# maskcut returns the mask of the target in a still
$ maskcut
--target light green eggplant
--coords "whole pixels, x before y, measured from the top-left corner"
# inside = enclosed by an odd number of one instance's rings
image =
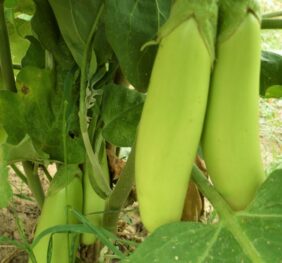
[[[104,217],[103,211],[105,210],[106,200],[101,198],[94,190],[91,185],[89,177],[91,175],[88,173],[95,173],[94,172],[90,163],[87,159],[85,167],[84,181],[83,185],[84,185],[83,193],[84,197],[83,212],[86,217],[90,220],[90,222],[97,226],[101,227],[103,222],[103,215]],[[101,163],[100,163],[107,181],[109,182],[109,173],[107,157],[105,142],[103,141],[101,148]],[[94,244],[96,240],[96,235],[88,233],[84,233],[81,238],[81,242],[86,245]]]
[[[160,41],[152,72],[147,96],[139,125],[136,147],[136,186],[141,218],[146,228],[151,231],[162,225],[180,220],[190,177],[190,173],[195,159],[202,130],[207,101],[211,70],[213,62],[214,39],[215,37],[217,9],[216,1],[184,1],[178,0],[173,7],[171,16],[160,32]]]
[[[40,233],[48,228],[53,227],[57,225],[72,224],[78,223],[76,218],[68,211],[67,206],[72,207],[78,211],[82,212],[82,188],[81,177],[79,174],[79,168],[72,165],[66,167],[62,167],[57,173],[52,181],[47,195],[44,202],[40,217],[39,218],[35,234],[36,238]],[[71,261],[69,257],[70,251],[74,251],[74,256],[76,254],[75,250],[78,248],[79,240],[78,235],[65,233],[57,233],[53,235],[53,239],[51,263],[74,263],[74,258]],[[38,242],[33,249],[34,254],[38,263],[47,263],[47,254],[50,236],[51,235],[47,235]],[[69,170],[74,172],[71,174],[67,175]],[[30,259],[28,263],[32,263]]]
[[[256,1],[239,1],[231,8],[230,3],[235,1],[222,0],[220,8],[220,20],[221,26],[217,43],[217,53],[216,62],[212,77],[211,89],[202,140],[203,153],[208,172],[215,187],[234,210],[242,210],[252,201],[258,188],[265,178],[261,156],[259,134],[259,85],[261,42],[259,14]]]

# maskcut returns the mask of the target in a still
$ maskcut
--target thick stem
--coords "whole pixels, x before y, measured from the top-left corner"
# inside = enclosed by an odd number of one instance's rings
[[[13,71],[13,67],[12,63],[10,47],[8,34],[4,14],[4,1],[2,0],[0,2],[0,44],[1,42],[0,51],[0,63],[3,79],[5,89],[12,91],[17,91],[16,88],[14,76]]]
[[[267,19],[263,19],[262,22],[261,28],[264,29],[282,29],[282,19],[275,19],[265,18]]]
[[[261,17],[265,18],[269,18],[278,17],[282,16],[282,11],[275,11],[277,12],[272,12],[263,14],[263,16]]]
[[[93,187],[97,194],[103,198],[107,198],[111,194],[111,190],[108,184],[103,175],[102,169],[99,163],[97,155],[94,153],[88,131],[87,114],[86,104],[85,100],[86,96],[86,90],[88,82],[87,75],[88,71],[88,65],[90,53],[91,50],[93,37],[97,27],[98,23],[103,11],[104,5],[103,3],[100,7],[97,17],[93,25],[90,33],[87,40],[86,46],[84,51],[83,58],[81,65],[80,90],[79,115],[80,128],[86,152],[92,166],[93,170],[95,170],[95,175],[92,177],[90,177],[90,181]]]
[[[50,183],[52,181],[52,177],[49,172],[45,165],[42,165],[41,168],[43,169],[44,173],[46,176],[46,177]]]
[[[15,164],[12,164],[10,165],[13,170],[18,177],[27,185],[28,185],[27,179],[23,173],[19,170]]]
[[[226,227],[233,235],[236,240],[240,245],[246,255],[250,258],[252,262],[263,263],[263,261],[259,253],[253,245],[249,238],[245,233],[237,219],[234,212],[231,209],[227,203],[209,182],[202,173],[198,167],[194,164],[192,172],[192,178],[199,188],[202,193],[207,197],[221,217],[221,221]]]
[[[193,180],[197,185],[200,190],[212,203],[216,210],[224,219],[227,215],[227,218],[231,213],[233,217],[233,213],[229,206],[226,202],[214,188],[202,173],[200,169],[195,165],[193,167],[192,174],[192,178]]]
[[[21,70],[22,68],[22,66],[18,64],[13,64],[13,69],[16,70]]]
[[[134,145],[130,154],[127,162],[125,168],[124,168],[116,185],[106,205],[103,221],[103,227],[112,232],[115,232],[119,214],[125,202],[128,197],[133,185],[134,181],[135,154],[135,148]]]
[[[34,166],[32,162],[28,161],[23,161],[25,162],[22,162],[24,170],[26,174],[27,180],[29,187],[33,194],[41,210],[42,206],[43,208],[44,198],[45,198],[44,195],[43,189],[38,175],[36,166]]]

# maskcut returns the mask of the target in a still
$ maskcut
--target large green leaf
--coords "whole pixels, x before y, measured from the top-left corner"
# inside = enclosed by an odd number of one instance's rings
[[[45,141],[46,134],[42,131],[48,131],[54,119],[54,117],[51,106],[52,93],[55,82],[54,77],[49,70],[39,69],[35,67],[24,67],[19,73],[17,79],[18,96],[19,96],[22,104],[25,115],[27,130],[31,137],[35,142],[37,144]]]
[[[59,31],[54,15],[50,6],[48,2],[48,0],[34,0],[36,8],[36,11],[32,20],[32,27],[35,32],[36,33],[38,38],[47,50],[51,51],[56,53],[55,49],[57,48],[57,42],[59,38],[60,34]]]
[[[35,148],[31,139],[27,134],[18,144],[14,145],[7,143],[4,144],[0,147],[4,150],[5,154],[5,162],[9,164],[16,162],[23,161],[27,161],[42,162],[49,159],[49,155]]]
[[[104,88],[102,106],[102,117],[105,123],[105,126],[103,130],[103,135],[105,139],[115,145],[120,146],[132,146],[133,142],[134,142],[137,128],[140,119],[145,97],[144,95],[136,91],[122,86],[112,84],[105,87]]]
[[[267,98],[282,98],[282,85],[273,85],[269,87],[268,87],[265,93],[264,97]]]
[[[172,0],[141,1],[137,0],[129,0],[106,0],[106,16],[105,21],[107,37],[119,60],[123,73],[132,85],[139,90],[145,91],[147,88],[154,59],[157,48],[157,46],[151,46],[142,51],[140,50],[143,45],[154,38],[162,25],[168,17]]]
[[[282,239],[282,197],[281,193],[282,181],[282,170],[277,170],[271,174],[259,190],[256,198],[246,211],[239,212],[234,215],[234,221],[237,226],[236,236],[231,234],[230,229],[230,225],[221,221],[215,224],[188,223],[176,223],[163,226],[158,229],[145,240],[130,257],[122,262],[126,262],[143,263],[164,262],[168,263],[173,262],[185,263],[190,262],[226,262],[230,263],[245,262],[252,262],[247,255],[252,247],[254,255],[262,261],[252,261],[271,263],[281,261]],[[242,238],[244,241],[244,245],[242,245]]]
[[[32,66],[40,68],[44,68],[45,66],[45,51],[42,47],[40,43],[37,39],[32,36],[27,36],[26,38],[29,40],[30,44],[28,49],[24,57],[23,58],[21,63],[23,67],[28,66]]]
[[[7,27],[8,31],[11,50],[12,58],[13,63],[18,64],[20,64],[21,60],[25,54],[28,48],[29,43],[28,42],[25,38],[27,35],[31,34],[31,30],[30,21],[26,21],[22,19],[16,18],[14,16],[14,11],[11,9],[5,12],[7,20]]]
[[[113,51],[107,40],[106,35],[105,28],[104,24],[100,24],[95,35],[93,45],[94,45],[94,49],[96,54],[98,66],[106,63],[112,57],[113,53]]]
[[[260,88],[260,95],[264,97],[271,98],[271,97],[276,98],[282,97],[282,73],[281,75],[282,69],[282,56],[278,54],[273,52],[264,51],[262,52],[261,63]]]
[[[17,79],[18,96],[19,96],[22,106],[27,133],[31,138],[36,148],[40,151],[49,153],[51,160],[64,161],[64,140],[66,140],[66,145],[67,159],[68,163],[81,163],[84,159],[84,149],[82,141],[79,135],[70,131],[73,128],[75,119],[70,117],[70,121],[72,121],[72,125],[67,125],[64,121],[65,108],[64,89],[64,83],[59,82],[65,75],[65,73],[60,71],[56,77],[57,82],[57,86],[55,82],[55,76],[49,71],[45,69],[41,69],[34,67],[24,67],[19,73]],[[72,115],[77,115],[77,111],[69,113]],[[65,117],[69,120],[69,115]],[[70,83],[72,88],[73,83]],[[73,108],[74,111],[78,109]]]
[[[51,5],[60,29],[62,35],[76,62],[80,66],[81,66],[83,55],[86,45],[87,40],[91,29],[96,19],[97,14],[102,1],[100,0],[93,1],[87,0],[88,1],[65,0],[58,1],[56,0],[49,0],[50,5]]]
[[[8,136],[7,142],[11,144],[17,144],[24,138],[26,130],[26,125],[23,118],[22,110],[20,106],[20,101],[16,93],[4,90],[0,90],[0,121],[1,127],[3,127]]]
[[[52,53],[57,63],[67,69],[71,68],[73,64],[73,59],[68,50],[63,40],[54,15],[52,10],[49,4],[48,0],[34,0],[35,5],[36,7],[36,11],[32,19],[31,23],[33,31],[35,32],[38,39],[43,47]]]
[[[143,107],[143,103],[138,105],[137,105],[133,108],[122,113],[120,116],[113,120],[104,127],[103,132],[103,136],[106,140],[115,145],[121,147],[131,147],[134,143],[136,135],[137,129],[140,119]]]
[[[4,5],[5,3],[5,8],[13,9],[13,11],[17,13],[20,17],[21,14],[26,14],[31,15],[34,13],[34,9],[35,9],[33,0],[5,0]]]

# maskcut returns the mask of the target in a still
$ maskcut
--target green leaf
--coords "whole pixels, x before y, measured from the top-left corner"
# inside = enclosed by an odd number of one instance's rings
[[[108,231],[95,225],[91,223],[91,221],[84,216],[78,211],[74,209],[72,209],[72,212],[74,215],[83,225],[88,227],[88,229],[98,237],[104,245],[108,246],[113,252],[121,258],[124,258],[124,256],[121,251],[116,248],[109,240],[112,239],[112,240],[117,239],[115,235]]]
[[[5,151],[6,155],[5,158],[8,164],[21,161],[32,161],[37,162],[47,160],[49,159],[49,155],[46,153],[35,148],[31,139],[27,134],[18,144],[14,145],[8,143],[4,144],[1,146]]]
[[[144,92],[147,88],[153,63],[157,48],[157,46],[151,46],[142,51],[140,49],[145,43],[155,38],[162,24],[167,20],[171,5],[171,0],[142,1],[122,0],[106,0],[106,19],[105,17],[106,33],[109,41],[120,63],[123,73],[130,83],[137,89]]]
[[[49,70],[32,67],[25,67],[18,73],[17,82],[18,94],[21,103],[28,135],[30,136],[36,148],[40,151],[47,152],[50,156],[51,160],[64,161],[64,131],[65,127],[64,120],[64,84],[67,80],[65,71],[61,71],[58,66],[57,69],[56,84],[54,75]],[[69,124],[66,136],[67,158],[68,163],[80,163],[84,161],[84,149],[81,137],[77,130],[79,130],[77,112],[77,107],[73,107],[73,112],[69,113]],[[77,98],[78,94],[71,94]],[[74,82],[69,84],[73,87]]]
[[[7,22],[7,26],[9,34],[10,45],[11,49],[12,59],[15,64],[19,64],[26,51],[28,47],[28,42],[25,37],[32,34],[30,21],[33,10],[34,5],[33,5],[32,1],[22,0],[24,1],[20,1],[10,2],[5,1],[5,17]],[[9,8],[6,8],[8,4]]]
[[[8,135],[3,127],[0,125],[0,145],[4,144],[7,140],[8,136]]]
[[[33,67],[25,67],[18,73],[17,82],[18,95],[21,101],[23,110],[24,112],[27,129],[28,134],[30,135],[35,144],[40,144],[46,140],[46,135],[45,131],[49,131],[51,126],[54,119],[54,114],[51,106],[53,86],[55,85],[55,80],[53,76],[50,71]],[[53,96],[55,95],[53,92]]]
[[[86,47],[86,42],[93,24],[96,18],[99,7],[102,2],[101,0],[95,1],[89,1],[63,0],[59,1],[55,0],[49,0],[50,5],[51,5],[60,29],[62,35],[76,62],[80,67],[81,65],[84,51]],[[94,71],[95,73],[96,66]]]
[[[30,22],[25,21],[21,19],[13,19],[13,24],[7,23],[8,30],[11,49],[12,59],[13,63],[17,64],[21,64],[20,63],[26,52],[28,48],[29,44],[25,37],[26,36],[32,33],[31,32]]]
[[[130,262],[139,263],[148,262],[184,262],[231,262],[252,262],[244,253],[249,249],[238,242],[244,235],[246,243],[253,248],[261,262],[277,262],[281,259],[282,239],[282,197],[281,193],[282,181],[282,170],[277,170],[270,175],[258,191],[256,198],[252,203],[247,210],[235,214],[234,219],[240,225],[234,237],[229,230],[229,226],[228,222],[221,221],[215,224],[188,223],[175,223],[163,226],[158,229],[145,240],[130,257],[122,262]]]
[[[35,5],[36,7],[36,11],[33,17],[31,22],[32,28],[36,34],[38,39],[43,47],[52,53],[54,57],[58,64],[68,69],[72,67],[73,63],[73,59],[65,45],[64,41],[63,41],[54,15],[50,5],[49,4],[48,0],[34,0]]]
[[[110,84],[103,87],[102,110],[102,115],[103,121],[107,124],[115,119],[119,117],[125,112],[133,109],[139,105],[144,103],[145,99],[145,95],[134,90],[120,85]]]
[[[122,86],[111,84],[112,85],[105,86],[104,89],[102,104],[102,117],[105,124],[103,131],[103,135],[105,139],[115,145],[127,147],[132,145],[135,139],[136,131],[141,115],[142,110],[145,98],[144,95],[136,91]]]
[[[7,245],[8,245],[8,244],[13,246],[16,247],[21,250],[25,250],[27,248],[25,244],[21,241],[19,241],[12,239],[8,237],[2,236],[0,236],[0,244]]]
[[[36,11],[32,20],[32,27],[41,43],[46,49],[52,52],[53,51],[57,48],[57,42],[59,38],[59,31],[54,15],[50,6],[48,2],[48,0],[35,0],[34,2],[36,7]]]
[[[13,9],[14,12],[18,14],[25,14],[32,15],[34,12],[35,7],[34,6],[33,0],[5,0],[5,8]]]
[[[42,47],[40,43],[37,39],[32,36],[27,36],[26,39],[29,40],[30,44],[28,49],[24,57],[23,58],[21,63],[23,67],[30,66],[32,66],[40,68],[44,68],[45,66],[45,51]]]
[[[108,247],[114,252],[121,257],[124,257],[122,253],[114,246],[110,240],[113,239],[113,240],[117,239],[113,234],[100,227],[95,226],[90,223],[85,217],[76,211],[75,212],[75,216],[84,224],[75,224],[57,225],[53,227],[50,227],[40,233],[34,240],[32,246],[34,246],[44,237],[51,234],[66,233],[94,233],[101,241],[104,245]],[[80,218],[84,218],[83,222]],[[1,243],[1,238],[0,241]]]
[[[99,25],[99,26],[95,35],[93,44],[94,48],[97,58],[98,65],[101,65],[107,62],[113,55],[113,51],[106,37],[105,27],[104,24]]]
[[[273,52],[264,51],[262,52],[261,63],[260,88],[260,95],[264,97],[270,98],[272,97],[274,98],[281,97],[282,89],[282,56],[278,54]],[[274,86],[276,87],[271,87]]]
[[[282,98],[282,85],[275,85],[268,87],[266,90],[265,94],[265,98]]]
[[[22,110],[20,106],[20,101],[16,93],[10,92],[11,91],[2,90],[0,93],[0,123],[8,135],[8,137],[7,142],[11,144],[17,144],[24,138],[26,130],[26,126],[23,117]]]
[[[119,116],[106,125],[103,130],[103,137],[109,142],[117,146],[122,147],[131,147],[134,143],[138,125],[140,120],[143,107],[143,104],[140,104],[134,107],[134,108],[124,112]]]
[[[3,3],[5,4],[5,8],[15,8],[19,0],[7,0]]]

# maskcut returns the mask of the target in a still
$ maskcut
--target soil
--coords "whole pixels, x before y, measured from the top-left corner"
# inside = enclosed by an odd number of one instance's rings
[[[29,241],[32,241],[34,229],[35,228],[37,219],[40,211],[36,204],[35,200],[33,200],[32,195],[27,186],[23,184],[21,180],[12,172],[10,172],[10,181],[12,185],[14,193],[22,196],[23,198],[14,195],[13,199],[11,203],[8,208],[4,208],[0,210],[0,221],[1,225],[0,232],[0,236],[8,237],[12,239],[19,240],[21,239],[21,234],[19,230],[18,222],[20,222],[20,226],[24,231],[24,233]],[[20,263],[27,262],[27,257],[26,253],[18,249],[11,245],[0,245],[0,263]]]
[[[9,175],[9,180],[12,186],[13,191],[14,195],[12,200],[9,206],[0,210],[0,236],[4,236],[16,240],[21,240],[23,236],[27,240],[30,242],[32,241],[34,232],[36,225],[37,219],[40,213],[40,211],[32,194],[28,187],[19,179],[11,169]],[[0,245],[0,263],[24,263],[28,261],[27,253],[11,245]],[[45,192],[49,184],[47,179],[43,176],[43,171],[39,171],[39,175]],[[54,170],[54,166],[50,166],[49,170],[51,174]],[[21,171],[22,168],[19,165],[18,167]]]

